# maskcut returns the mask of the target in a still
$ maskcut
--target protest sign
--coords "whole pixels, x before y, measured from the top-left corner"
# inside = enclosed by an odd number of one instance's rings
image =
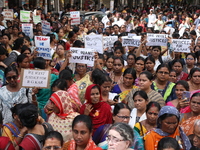
[[[20,83],[21,87],[36,88],[34,87],[41,88],[49,88],[50,84],[50,70],[46,70],[30,69],[22,69],[20,79]]]
[[[23,22],[29,22],[30,20],[30,11],[28,11],[20,10],[20,21]]]
[[[114,46],[114,42],[118,40],[118,36],[103,36],[103,47],[104,49],[110,47],[114,47],[113,44]]]
[[[13,11],[13,9],[4,9],[3,13],[5,21],[6,20],[13,20],[13,14],[14,16]]]
[[[147,36],[147,41],[146,45],[149,46],[167,46],[168,38],[167,40],[168,35],[166,34],[154,34],[148,33]]]
[[[52,59],[50,45],[50,37],[48,36],[35,36],[35,45],[37,49],[38,53],[38,57],[43,57],[45,59],[50,60]]]
[[[51,32],[50,25],[50,23],[46,21],[42,21],[42,31],[43,35],[47,35],[46,34]]]
[[[128,33],[128,37],[131,38],[134,36],[138,36],[134,33]]]
[[[32,40],[33,36],[33,24],[22,24],[22,32],[24,32],[26,36],[29,36]]]
[[[85,48],[89,48],[93,49],[99,53],[103,54],[103,36],[101,35],[85,35]]]
[[[175,52],[191,53],[190,48],[188,47],[192,46],[189,44],[191,44],[191,40],[189,39],[172,39],[172,48],[174,51]]]
[[[40,15],[33,15],[33,20],[34,24],[36,24],[40,22],[41,22],[41,18]]]
[[[141,36],[135,36],[131,38],[130,38],[126,36],[125,36],[123,37],[122,38],[122,46],[130,46],[139,47],[141,43]]]
[[[81,24],[80,23],[80,11],[73,11],[71,12],[70,13],[70,17],[72,20],[71,21],[71,25]]]
[[[71,52],[72,56],[71,58],[70,56],[69,62],[72,63],[80,63],[87,64],[89,66],[94,66],[94,49],[86,48],[79,48],[71,47],[70,50],[72,53]]]

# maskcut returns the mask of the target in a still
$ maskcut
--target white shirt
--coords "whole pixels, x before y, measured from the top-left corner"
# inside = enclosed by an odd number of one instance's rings
[[[149,14],[148,17],[148,25],[146,26],[151,27],[153,27],[155,25],[151,23],[154,23],[156,20],[156,15],[154,14]]]

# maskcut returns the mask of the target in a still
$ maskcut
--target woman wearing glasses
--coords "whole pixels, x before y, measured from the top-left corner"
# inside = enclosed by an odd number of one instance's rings
[[[30,102],[30,103],[34,102],[31,100],[35,100],[36,102],[36,98],[35,95],[32,95],[32,91],[31,89],[21,88],[18,82],[17,81],[19,75],[17,69],[14,67],[9,66],[9,67],[6,68],[4,73],[5,75],[7,84],[4,86],[0,88],[0,100],[1,98],[0,110],[2,111],[2,115],[4,116],[3,122],[4,124],[13,121],[12,114],[10,109],[16,104],[20,104]]]
[[[108,144],[108,150],[113,150],[111,149],[118,150],[132,150],[134,149],[130,148],[133,142],[135,137],[134,136],[133,130],[132,130],[130,126],[124,123],[115,123],[117,124],[113,124],[109,130],[107,138]]]
[[[196,62],[196,57],[194,53],[188,53],[186,56],[186,69],[184,71],[189,74],[192,68],[196,68],[195,64]]]
[[[113,123],[124,123],[128,124],[129,120],[130,120],[131,116],[130,117],[131,110],[126,104],[122,103],[117,103],[114,108],[113,113]],[[106,141],[106,139],[108,132],[109,128],[113,125],[111,124],[106,124],[101,126],[96,130],[96,131],[93,136],[93,139],[95,143],[99,146],[104,149],[107,149],[108,145],[108,141]],[[142,139],[138,133],[134,130],[134,136],[135,138],[134,138],[133,147],[136,149],[140,150],[144,150],[143,142]]]
[[[175,84],[169,81],[169,76],[170,70],[168,66],[169,65],[164,64],[160,64],[162,65],[159,65],[156,71],[156,77],[155,79],[152,83],[151,88],[156,91],[160,93],[164,99],[165,102],[167,103],[169,101],[176,99],[176,97],[174,87]]]

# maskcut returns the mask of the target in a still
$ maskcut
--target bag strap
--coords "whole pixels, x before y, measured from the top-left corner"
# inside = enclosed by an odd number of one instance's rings
[[[5,148],[5,150],[9,150],[8,149],[11,144],[11,141],[9,141]]]
[[[45,136],[48,132],[47,124],[43,123],[42,126],[43,126],[45,131]]]

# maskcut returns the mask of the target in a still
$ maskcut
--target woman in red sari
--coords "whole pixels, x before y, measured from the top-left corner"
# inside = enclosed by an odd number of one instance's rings
[[[96,130],[96,129],[102,125],[107,124],[111,124],[112,122],[112,116],[111,109],[110,105],[105,102],[102,101],[102,98],[100,88],[98,85],[94,84],[91,85],[86,88],[85,98],[87,101],[88,102],[83,105],[82,106],[80,110],[80,114],[88,115],[91,117],[93,126],[93,134]]]

